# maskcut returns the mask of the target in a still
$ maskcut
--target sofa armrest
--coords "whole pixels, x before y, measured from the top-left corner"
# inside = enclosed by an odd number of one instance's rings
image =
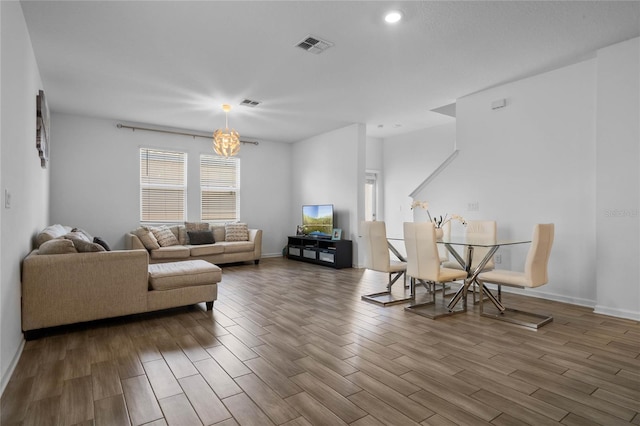
[[[254,242],[254,259],[258,261],[261,257],[262,234],[264,232],[260,229],[249,229],[249,241]]]
[[[35,250],[24,259],[22,266],[22,327],[24,331],[59,325],[88,321],[146,311],[147,305],[148,277],[148,253],[144,250],[125,250],[104,252],[50,255],[41,255]]]
[[[146,250],[146,248],[138,236],[132,233],[128,233],[126,236],[127,249],[131,250],[135,250],[142,249]]]

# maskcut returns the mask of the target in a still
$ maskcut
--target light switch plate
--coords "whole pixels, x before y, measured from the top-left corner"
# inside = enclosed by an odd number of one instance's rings
[[[5,209],[10,209],[11,207],[11,192],[7,189],[5,189]]]

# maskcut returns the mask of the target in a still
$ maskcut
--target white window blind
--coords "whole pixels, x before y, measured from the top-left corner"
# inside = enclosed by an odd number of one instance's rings
[[[180,222],[185,220],[186,214],[185,208],[186,184],[186,153],[140,148],[140,221],[145,222]]]
[[[201,221],[235,221],[239,220],[240,214],[239,210],[240,172],[240,160],[237,158],[226,158],[218,156],[208,155],[201,155],[200,160],[201,211]]]

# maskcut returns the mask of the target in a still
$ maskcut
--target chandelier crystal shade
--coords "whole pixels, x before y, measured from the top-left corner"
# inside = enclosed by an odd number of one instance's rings
[[[218,155],[228,158],[237,155],[240,149],[240,137],[238,132],[233,129],[228,129],[228,113],[232,107],[225,103],[222,108],[225,113],[225,130],[217,129],[213,134],[213,148]]]

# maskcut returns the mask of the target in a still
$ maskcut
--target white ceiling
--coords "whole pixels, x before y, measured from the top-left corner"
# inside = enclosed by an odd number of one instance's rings
[[[294,142],[354,123],[365,123],[370,136],[387,137],[447,122],[453,119],[429,110],[452,103],[458,98],[480,90],[592,57],[599,48],[640,35],[640,2],[588,1],[497,2],[413,1],[195,1],[21,1],[51,111],[210,132],[224,124],[223,102],[233,106],[228,123],[247,139]],[[294,46],[310,33],[336,44],[318,56]],[[396,7],[404,12],[404,21],[394,26],[383,23],[383,12]],[[263,102],[256,108],[240,107],[239,103],[246,98]]]

